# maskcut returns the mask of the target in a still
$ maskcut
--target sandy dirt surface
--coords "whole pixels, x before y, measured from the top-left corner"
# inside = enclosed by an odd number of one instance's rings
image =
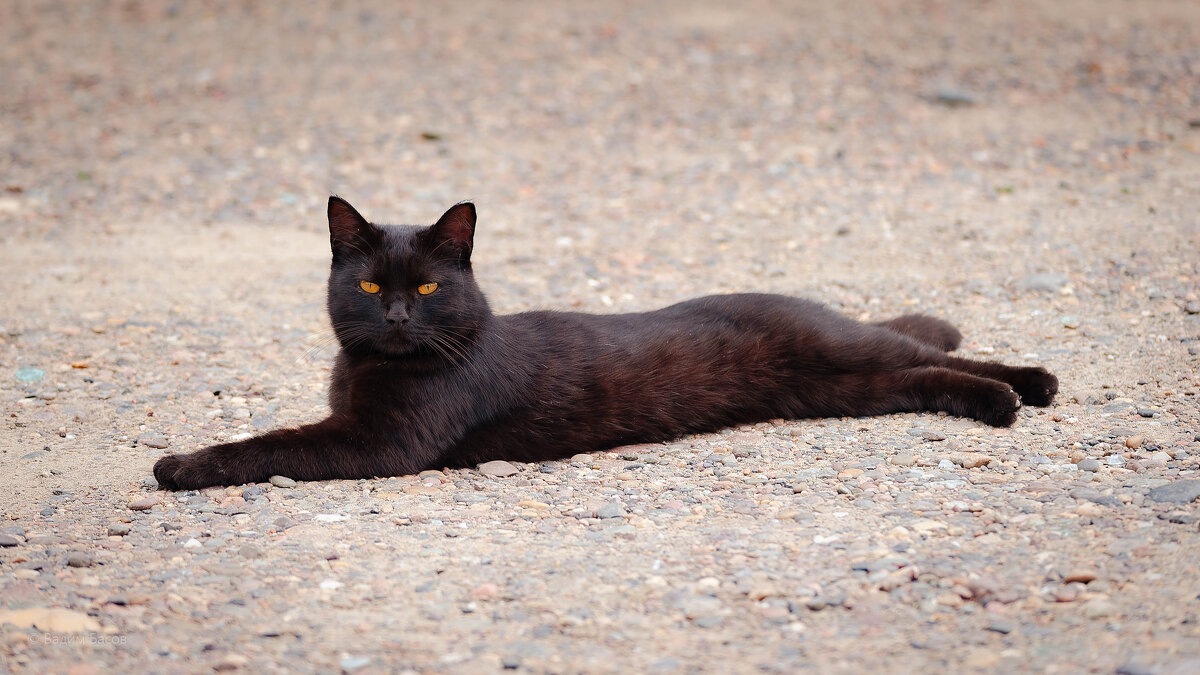
[[[1195,673],[1200,664],[1200,4],[1177,1],[1015,2],[445,3],[62,3],[19,0],[0,4],[0,662],[11,672],[663,672],[898,672]],[[601,312],[640,310],[707,293],[757,290],[805,295],[867,320],[918,310],[951,319],[967,335],[961,354],[1050,368],[1063,384],[1054,407],[1026,410],[1011,430],[925,413],[865,419],[784,420],[550,463],[350,481],[264,484],[175,494],[157,491],[149,470],[161,455],[321,417],[333,345],[323,307],[328,254],[323,205],[336,192],[377,222],[428,223],[460,199],[477,202],[476,274],[497,312],[566,307]]]

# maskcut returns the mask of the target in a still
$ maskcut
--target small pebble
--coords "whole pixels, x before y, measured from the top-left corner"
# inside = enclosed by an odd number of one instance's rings
[[[933,98],[939,103],[952,108],[970,106],[976,104],[976,98],[968,92],[949,86],[942,86],[937,89]]]
[[[1065,584],[1057,589],[1055,593],[1055,599],[1057,602],[1064,603],[1072,602],[1078,599],[1080,592],[1077,587],[1069,584]]]
[[[138,437],[138,443],[151,448],[160,449],[164,449],[170,446],[169,440],[164,434],[151,433],[149,434],[144,434]]]
[[[607,503],[596,510],[596,517],[601,519],[622,518],[626,513],[624,507],[618,503]]]
[[[351,672],[359,670],[370,664],[371,660],[369,657],[361,656],[349,656],[349,655],[340,659],[338,663],[339,667],[344,671]]]
[[[287,477],[279,475],[273,475],[267,480],[270,484],[278,488],[292,488],[298,485],[296,481]]]
[[[1063,579],[1063,583],[1070,583],[1074,582],[1085,583],[1089,583],[1097,579],[1098,575],[1094,570],[1086,569],[1079,569],[1069,572]]]
[[[478,465],[477,469],[482,475],[497,477],[507,477],[519,473],[519,469],[511,463],[503,460],[496,460],[487,462]]]
[[[131,530],[131,528],[129,524],[121,522],[110,523],[107,529],[107,534],[110,536],[125,536],[129,534]]]
[[[1150,490],[1146,496],[1155,502],[1185,504],[1196,500],[1200,495],[1200,479],[1182,479],[1173,481]]]
[[[248,662],[247,656],[235,653],[227,653],[213,666],[213,669],[219,672],[233,671],[242,669]]]
[[[77,551],[72,551],[67,554],[66,559],[66,564],[71,567],[81,568],[82,567],[89,567],[94,564],[94,560],[87,552]]]
[[[925,428],[912,428],[907,431],[907,434],[921,438],[928,441],[942,441],[946,439],[946,437],[943,433],[933,430]]]
[[[1014,629],[1014,624],[1008,620],[1002,619],[995,619],[987,625],[986,629],[990,631],[1002,634],[1010,634]]]
[[[1095,598],[1085,603],[1082,607],[1082,612],[1085,617],[1091,619],[1097,619],[1111,616],[1117,613],[1116,607],[1110,600],[1103,598]]]
[[[1080,471],[1095,472],[1099,470],[1102,465],[1099,460],[1092,458],[1087,458],[1078,462],[1077,466]]]
[[[965,468],[977,468],[988,464],[992,462],[993,458],[987,455],[980,453],[965,453],[956,453],[950,456],[950,460],[955,464]]]
[[[39,381],[43,379],[45,375],[45,371],[41,369],[33,367],[22,367],[17,370],[15,376],[18,381],[25,383],[30,383]]]
[[[14,547],[19,545],[20,541],[14,536],[6,534],[0,534],[0,547]]]
[[[128,509],[136,511],[143,511],[151,509],[162,502],[162,496],[158,494],[148,496],[136,499],[128,503]]]

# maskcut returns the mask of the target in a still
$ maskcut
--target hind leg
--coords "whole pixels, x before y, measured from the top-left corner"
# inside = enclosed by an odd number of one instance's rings
[[[1041,407],[1050,405],[1058,390],[1058,379],[1042,367],[1016,367],[993,362],[976,361],[954,357],[948,357],[945,366],[966,373],[1002,381],[1010,385],[1020,396],[1024,404]]]
[[[914,314],[909,314],[873,324],[896,332],[946,352],[956,350],[961,343],[962,335],[953,325],[943,320],[924,315]]]
[[[818,414],[850,416],[877,415],[901,412],[943,411],[956,416],[972,418],[993,426],[1003,427],[1013,425],[1022,401],[1009,385],[1001,381],[978,376],[943,367],[920,366],[896,371],[884,371],[867,374],[844,375],[834,380],[835,391],[826,410],[818,410]]]

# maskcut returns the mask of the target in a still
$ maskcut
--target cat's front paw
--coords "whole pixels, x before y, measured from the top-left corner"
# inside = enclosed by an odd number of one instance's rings
[[[157,460],[153,468],[153,474],[160,488],[166,490],[176,490],[181,489],[175,480],[175,476],[179,469],[182,463],[179,455],[168,455]]]
[[[1058,378],[1043,368],[1039,367],[1024,367],[1018,368],[1009,382],[1019,395],[1023,404],[1041,407],[1050,405],[1058,391]]]
[[[181,455],[169,455],[161,458],[155,463],[153,473],[161,489],[168,490],[187,490],[231,484],[229,478],[211,461],[206,461],[204,450],[196,453]]]

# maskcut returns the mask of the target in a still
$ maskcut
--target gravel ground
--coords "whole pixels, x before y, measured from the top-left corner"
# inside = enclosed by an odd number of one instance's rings
[[[57,3],[20,0],[0,6],[0,397],[5,427],[0,439],[0,665],[11,672],[555,672],[1001,672],[1192,673],[1200,670],[1200,95],[1200,4],[1170,1],[593,3],[341,3],[328,7],[238,3]],[[263,484],[183,493],[155,492],[149,469],[159,456],[322,416],[332,348],[322,302],[328,255],[323,210],[327,195],[338,192],[375,220],[426,223],[463,198],[478,203],[477,274],[495,309],[643,310],[704,293],[756,290],[808,295],[863,319],[921,310],[953,320],[967,334],[962,354],[1049,367],[1063,382],[1059,401],[1002,431],[930,413],[864,419],[784,420],[538,465],[504,465],[374,480]]]

